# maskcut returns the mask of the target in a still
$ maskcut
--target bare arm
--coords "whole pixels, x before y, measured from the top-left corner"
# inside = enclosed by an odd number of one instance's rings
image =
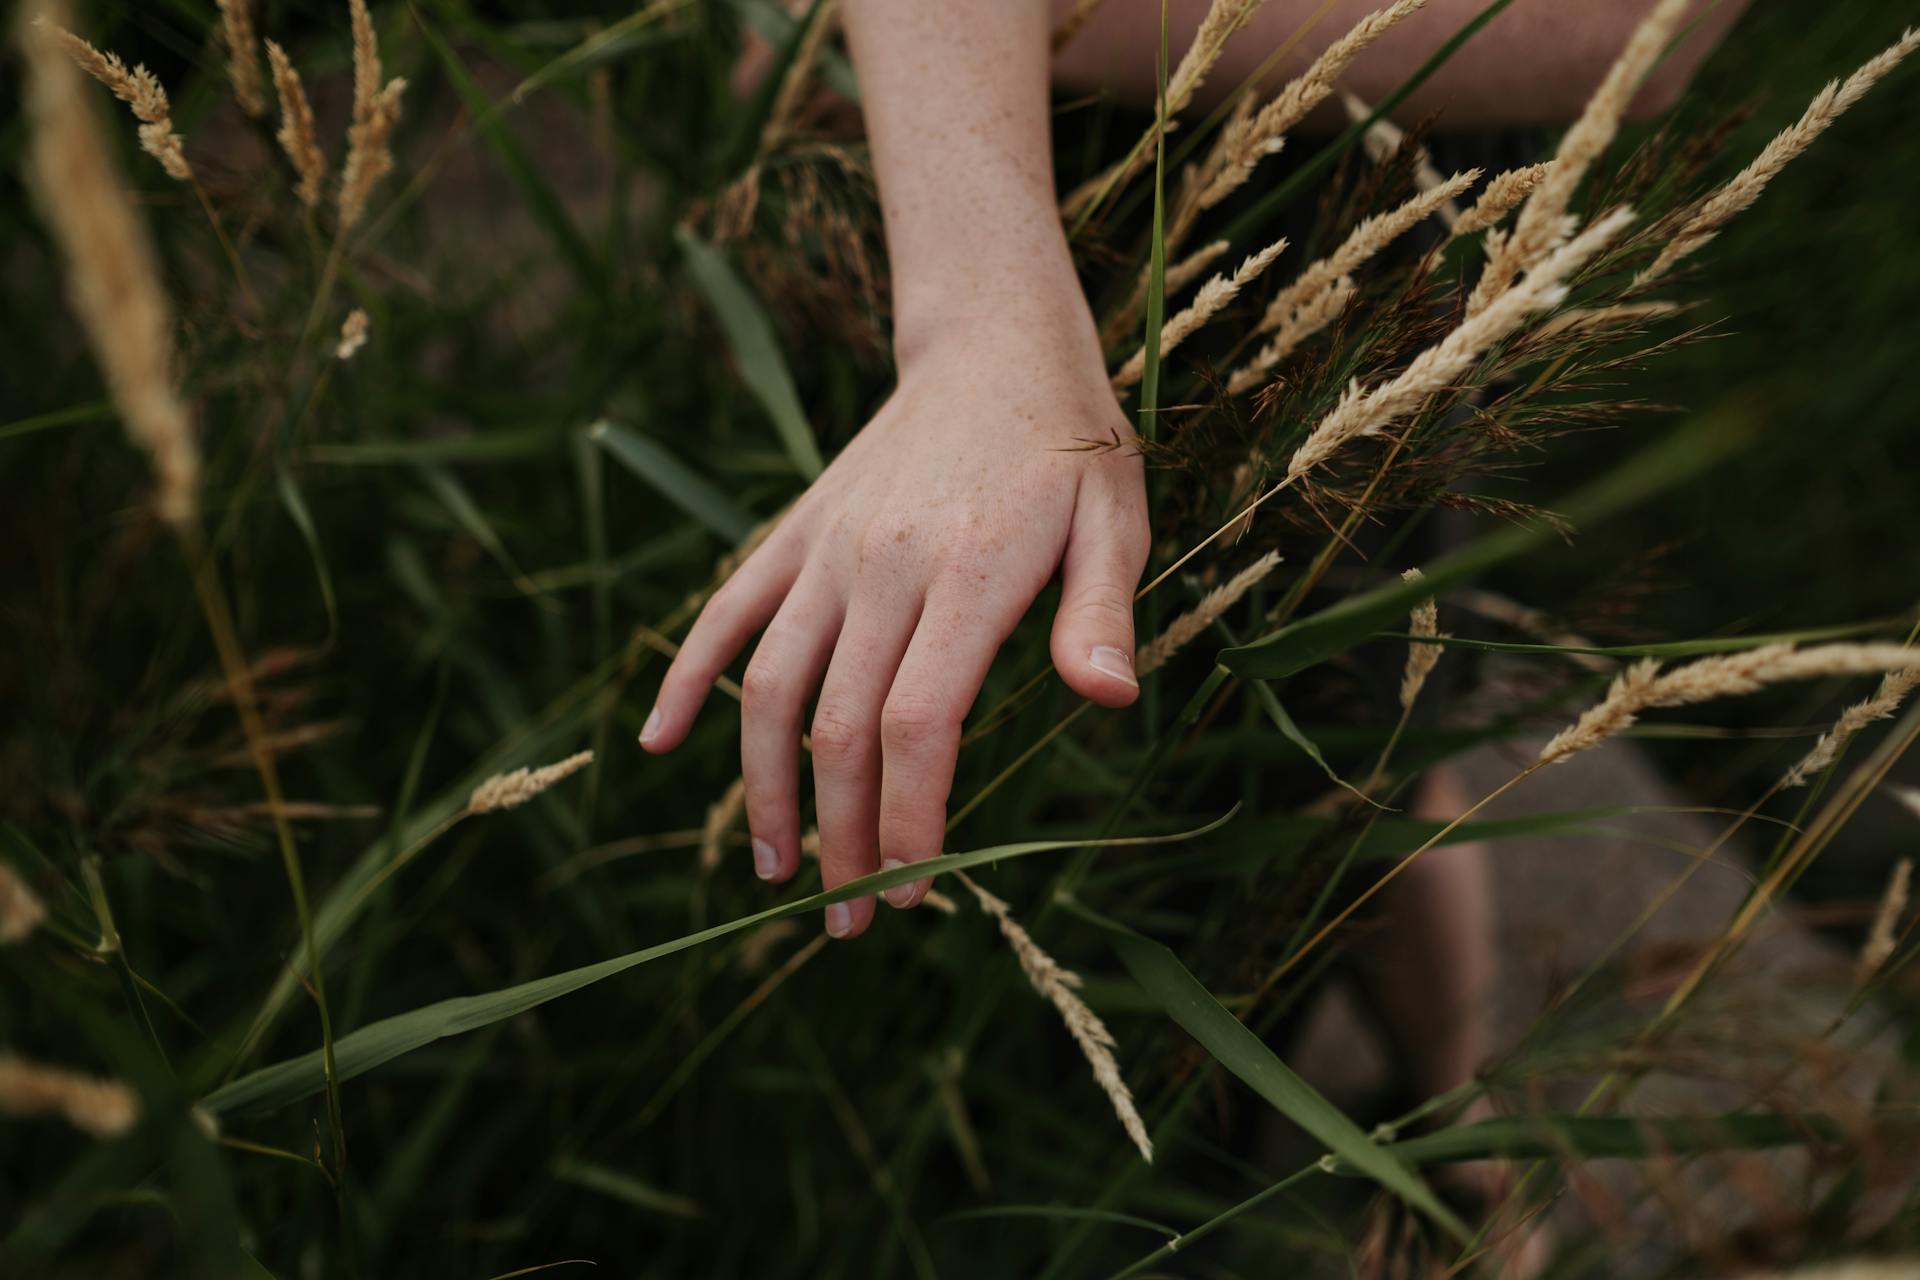
[[[1085,440],[1129,439],[1060,226],[1050,160],[1046,7],[1002,0],[847,0],[844,16],[872,141],[893,276],[898,386],[885,405],[704,610],[664,681],[642,746],[665,751],[682,742],[715,676],[764,627],[743,681],[742,768],[757,872],[770,881],[790,878],[799,863],[798,745],[807,704],[819,691],[810,730],[823,881],[829,889],[892,862],[910,863],[940,853],[961,728],[995,653],[1057,569],[1063,593],[1052,636],[1053,662],[1072,689],[1109,707],[1133,701],[1131,597],[1147,555],[1147,529],[1141,461],[1128,451],[1078,449]],[[828,932],[853,937],[872,921],[871,898],[828,908]],[[917,905],[924,881],[888,891],[893,906]]]

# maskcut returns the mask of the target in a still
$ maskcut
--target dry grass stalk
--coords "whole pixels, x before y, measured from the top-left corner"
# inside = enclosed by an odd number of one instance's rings
[[[1175,117],[1184,110],[1230,39],[1262,5],[1265,0],[1213,0],[1192,41],[1168,78],[1165,94],[1165,117],[1170,131]],[[1154,154],[1154,145],[1161,128],[1157,119],[1127,156],[1071,193],[1063,205],[1063,214],[1071,219],[1089,207],[1099,195],[1135,178]]]
[[[1600,330],[1639,324],[1677,313],[1683,308],[1677,303],[1660,301],[1641,303],[1622,303],[1592,308],[1573,308],[1553,316],[1535,330],[1535,336],[1543,340],[1561,336],[1583,334]]]
[[[1363,135],[1362,144],[1370,159],[1376,164],[1385,164],[1406,144],[1407,136],[1404,130],[1389,118],[1383,116],[1370,124]],[[1446,180],[1434,165],[1426,148],[1422,146],[1415,151],[1413,177],[1418,189],[1429,192]],[[1343,91],[1341,95],[1342,105],[1351,122],[1357,125],[1372,113],[1372,107],[1354,93]],[[1456,227],[1462,215],[1460,210],[1449,200],[1440,206],[1437,213],[1450,230]]]
[[[1255,112],[1250,95],[1237,105],[1205,159],[1186,173],[1168,236],[1169,244],[1179,244],[1199,214],[1219,203],[1247,182],[1261,160],[1281,150],[1285,135],[1331,94],[1339,77],[1369,45],[1424,6],[1427,0],[1400,0],[1367,15]]]
[[[1123,1129],[1147,1162],[1152,1162],[1153,1148],[1130,1091],[1120,1073],[1113,1051],[1117,1043],[1110,1030],[1076,993],[1082,980],[1043,950],[1019,922],[1012,917],[1009,905],[962,873],[961,878],[972,891],[984,913],[992,917],[1015,954],[1031,986],[1055,1007],[1092,1069],[1095,1079],[1107,1096]]]
[[[1426,680],[1438,662],[1443,650],[1438,644],[1411,643],[1399,695],[1403,710],[1411,710]],[[1412,609],[1409,630],[1413,637],[1441,637],[1437,625],[1437,604],[1431,596]],[[1423,576],[1418,569],[1409,569],[1402,575],[1404,581],[1411,583],[1421,581]]]
[[[1894,44],[1863,65],[1843,81],[1831,81],[1811,102],[1797,122],[1775,136],[1749,165],[1700,205],[1651,264],[1637,275],[1633,283],[1636,289],[1658,278],[1682,258],[1704,246],[1734,217],[1752,205],[1784,167],[1809,147],[1841,115],[1860,100],[1880,80],[1920,46],[1920,28],[1908,28]]]
[[[1551,168],[1529,196],[1510,236],[1488,239],[1490,260],[1469,302],[1469,315],[1485,309],[1514,279],[1550,254],[1571,233],[1567,219],[1572,198],[1589,170],[1615,138],[1623,115],[1648,73],[1671,42],[1691,0],[1660,0],[1640,23],[1571,128],[1564,135]]]
[[[1556,762],[1593,747],[1634,725],[1639,713],[1650,708],[1685,705],[1754,692],[1773,684],[1820,677],[1869,674],[1906,669],[1914,661],[1911,647],[1888,643],[1836,644],[1799,649],[1785,643],[1704,658],[1663,673],[1656,658],[1640,661],[1617,676],[1604,699],[1547,743],[1538,756],[1541,762]]]
[[[318,142],[315,118],[298,73],[282,47],[269,39],[265,45],[276,93],[281,104],[281,123],[276,136],[299,178],[295,191],[297,197],[308,210],[317,207],[327,168],[325,155]]]
[[[837,0],[824,0],[811,15],[811,25],[788,65],[760,138],[759,151],[764,157],[790,136],[805,104],[807,92],[820,56],[836,20]]]
[[[1856,985],[1862,985],[1874,976],[1892,956],[1897,944],[1897,927],[1908,906],[1913,863],[1911,859],[1902,859],[1896,866],[1886,887],[1856,964],[1855,975]]]
[[[19,875],[9,866],[0,862],[0,945],[16,944],[27,938],[48,917],[45,906]]]
[[[475,814],[514,808],[529,801],[559,782],[586,767],[594,758],[594,753],[588,749],[552,764],[536,768],[523,767],[487,778],[476,787],[469,798],[468,813]]]
[[[178,527],[193,517],[200,470],[199,452],[188,416],[173,387],[173,320],[150,241],[115,173],[100,119],[73,66],[57,46],[92,48],[50,22],[21,28],[25,62],[25,111],[30,126],[26,162],[28,182],[65,260],[69,298],[103,370],[109,391],[131,438],[151,454],[158,482],[157,505],[161,516]],[[54,4],[28,4],[22,15],[56,12]]]
[[[131,1130],[139,1118],[139,1100],[130,1087],[117,1081],[91,1077],[28,1061],[9,1053],[0,1053],[0,1112],[19,1117],[57,1115],[96,1139],[118,1138]]]
[[[1232,275],[1215,275],[1200,289],[1193,302],[1163,324],[1159,342],[1159,352],[1162,359],[1234,299],[1245,286],[1257,279],[1287,246],[1285,237],[1246,259]],[[1144,344],[1111,379],[1114,390],[1122,391],[1140,381],[1144,374],[1146,351]]]
[[[1552,160],[1501,172],[1494,176],[1476,201],[1452,228],[1454,237],[1470,235],[1494,226],[1533,192],[1545,178],[1553,164]]]
[[[1332,456],[1352,440],[1376,435],[1416,410],[1468,369],[1487,350],[1514,332],[1531,314],[1556,307],[1566,294],[1561,282],[1611,242],[1632,219],[1632,211],[1619,208],[1558,249],[1528,273],[1524,280],[1414,359],[1398,377],[1366,393],[1355,383],[1296,451],[1289,462],[1284,483],[1294,481]]]
[[[736,778],[719,799],[709,807],[702,830],[698,866],[703,873],[712,871],[718,864],[722,855],[726,837],[738,823],[745,810],[745,778]]]
[[[363,308],[354,308],[343,321],[335,353],[337,360],[348,360],[364,346],[369,336],[370,322],[368,315]]]
[[[49,28],[65,47],[74,62],[128,104],[139,124],[138,135],[142,149],[155,158],[169,176],[181,181],[191,181],[192,171],[185,157],[181,136],[173,131],[168,96],[157,78],[141,64],[129,69],[116,55],[99,50],[58,23],[48,22]]]
[[[1887,672],[1873,696],[1845,708],[1832,727],[1815,745],[1783,778],[1781,787],[1790,788],[1802,785],[1829,765],[1843,747],[1861,730],[1871,723],[1891,717],[1910,692],[1920,685],[1920,666]]]
[[[1361,221],[1331,254],[1307,266],[1296,279],[1273,298],[1256,327],[1256,332],[1276,332],[1284,338],[1270,342],[1229,379],[1229,391],[1236,394],[1251,388],[1300,341],[1340,312],[1329,303],[1326,294],[1343,288],[1343,279],[1474,183],[1481,173],[1473,168],[1443,181],[1440,185],[1420,193],[1395,208]],[[1318,315],[1319,322],[1307,327],[1308,319]]]
[[[394,168],[390,137],[400,115],[400,98],[406,82],[398,77],[380,86],[382,72],[375,31],[364,0],[349,0],[353,36],[354,104],[339,194],[339,229],[343,234],[358,225],[375,185]]]
[[[228,51],[230,77],[236,100],[246,115],[259,119],[265,112],[266,106],[258,64],[257,40],[249,0],[217,0],[222,22],[223,37]]]
[[[1254,586],[1266,577],[1280,561],[1278,552],[1269,552],[1233,577],[1211,591],[1192,609],[1176,618],[1159,637],[1139,648],[1135,660],[1135,674],[1143,677],[1161,666],[1230,609]]]
[[[1346,308],[1358,288],[1351,276],[1341,276],[1308,300],[1292,309],[1269,340],[1249,363],[1232,374],[1227,383],[1229,394],[1239,394],[1251,389],[1260,382],[1273,367],[1288,357],[1300,344],[1332,323]]]
[[[1163,297],[1170,300],[1200,277],[1231,246],[1227,240],[1216,240],[1165,268],[1163,275]],[[1144,306],[1151,275],[1150,266],[1142,268],[1127,302],[1103,323],[1100,334],[1104,345],[1110,345],[1116,342],[1139,322]]]

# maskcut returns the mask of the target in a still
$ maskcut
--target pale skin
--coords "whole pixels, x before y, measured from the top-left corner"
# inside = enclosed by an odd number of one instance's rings
[[[1050,68],[1048,6],[1011,0],[845,0],[842,11],[879,187],[892,277],[897,385],[886,403],[703,610],[664,679],[640,742],[648,752],[667,752],[684,741],[715,680],[760,633],[742,681],[741,762],[756,873],[778,884],[799,870],[801,735],[809,732],[822,881],[830,889],[882,868],[939,854],[962,728],[998,648],[1056,574],[1062,591],[1050,638],[1053,664],[1073,692],[1110,709],[1136,700],[1132,603],[1150,546],[1142,464],[1109,376],[1059,218],[1050,148],[1050,79],[1100,80],[1122,93],[1143,88],[1136,37],[1158,5],[1114,0]],[[1596,83],[1640,7],[1532,1],[1556,36],[1552,83]],[[1229,88],[1316,6],[1301,0],[1271,0],[1211,81]],[[1381,42],[1393,82],[1480,5],[1438,0],[1417,21],[1440,29]],[[1428,88],[1484,122],[1502,98],[1447,69]],[[868,896],[826,908],[825,929],[837,939],[858,936],[874,920],[875,900]],[[1301,48],[1316,52],[1375,4],[1340,1]],[[930,884],[923,879],[887,891],[892,907],[917,906]],[[1175,3],[1176,36],[1190,33],[1204,4]],[[1545,39],[1546,29],[1525,29],[1512,38]],[[1693,57],[1668,62],[1684,75]]]

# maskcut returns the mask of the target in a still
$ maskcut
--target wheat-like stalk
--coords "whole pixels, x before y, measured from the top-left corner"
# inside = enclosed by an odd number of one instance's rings
[[[295,191],[297,198],[309,209],[315,208],[320,197],[327,169],[327,160],[318,140],[314,114],[297,71],[282,46],[268,39],[265,46],[275,89],[281,108],[281,123],[276,136],[299,178]]]
[[[1856,985],[1862,985],[1875,975],[1893,955],[1897,944],[1896,927],[1908,907],[1913,861],[1904,857],[1896,866],[1889,880],[1856,963],[1855,976]]]
[[[1399,125],[1383,115],[1367,127],[1362,138],[1363,149],[1375,164],[1383,164],[1394,156],[1406,145],[1407,135]],[[1446,180],[1433,163],[1429,151],[1421,145],[1414,152],[1413,180],[1420,191],[1430,191]],[[1356,125],[1366,120],[1373,110],[1370,104],[1352,92],[1341,91],[1341,103],[1350,121]],[[1463,214],[1450,200],[1435,210],[1451,232]]]
[[[1307,337],[1338,315],[1353,287],[1349,275],[1476,181],[1481,171],[1472,168],[1416,195],[1395,208],[1362,220],[1330,255],[1311,264],[1273,298],[1254,330],[1277,334],[1229,378],[1228,391],[1236,395],[1256,385],[1267,372]]]
[[[0,945],[11,945],[25,940],[48,917],[45,906],[19,875],[8,865],[0,862]]]
[[[1682,310],[1680,304],[1664,301],[1650,301],[1637,303],[1619,303],[1589,308],[1571,308],[1552,316],[1534,331],[1534,337],[1543,340],[1642,323],[1674,314]]]
[[[1873,696],[1845,708],[1830,730],[1821,737],[1810,751],[1784,775],[1781,785],[1785,788],[1799,787],[1828,766],[1842,748],[1861,730],[1871,723],[1891,717],[1909,694],[1920,685],[1920,666],[1885,673]]]
[[[266,106],[258,63],[257,40],[249,0],[216,0],[222,22],[223,37],[228,51],[230,77],[236,100],[247,115],[257,118],[264,114]]]
[[[1494,226],[1531,194],[1545,178],[1553,164],[1552,160],[1501,172],[1493,177],[1476,201],[1451,228],[1454,238],[1467,236]]]
[[[1159,340],[1159,351],[1162,359],[1234,299],[1245,286],[1255,281],[1287,246],[1287,240],[1283,237],[1259,252],[1250,256],[1230,275],[1214,275],[1198,292],[1193,302],[1163,324]],[[1144,343],[1113,377],[1112,384],[1117,393],[1137,383],[1144,375],[1146,351]]]
[[[132,1089],[118,1081],[96,1078],[26,1060],[10,1053],[0,1053],[0,1112],[21,1117],[57,1115],[96,1139],[113,1139],[128,1133],[139,1120],[139,1101]]]
[[[1113,1052],[1118,1043],[1103,1021],[1076,994],[1082,980],[1047,953],[1013,917],[1009,905],[963,873],[957,873],[975,897],[984,913],[993,918],[1034,990],[1055,1007],[1093,1071],[1094,1078],[1108,1098],[1119,1121],[1145,1161],[1152,1163],[1153,1147]]]
[[[344,319],[335,351],[336,358],[343,361],[350,359],[366,344],[370,330],[370,319],[365,309],[355,307]]]
[[[1270,551],[1229,580],[1207,593],[1194,608],[1180,615],[1155,640],[1139,647],[1135,657],[1135,673],[1144,676],[1160,667],[1229,610],[1254,586],[1264,579],[1280,561],[1279,553]]]
[[[1442,652],[1441,645],[1421,642],[1410,644],[1400,692],[1400,700],[1403,710],[1411,710],[1428,677],[1438,662]],[[1428,596],[1411,610],[1409,630],[1413,637],[1438,638],[1441,634],[1438,630],[1437,602]],[[1420,582],[1423,577],[1419,570],[1411,568],[1402,573],[1403,580],[1409,583]]]
[[[96,109],[61,45],[85,67],[75,48],[92,49],[51,21],[23,26],[28,181],[65,262],[69,298],[91,345],[129,436],[151,455],[157,479],[157,507],[164,520],[183,525],[193,515],[201,463],[190,420],[173,387],[173,320],[147,233],[117,177]],[[23,13],[57,11],[51,3],[27,5]],[[142,72],[133,74],[135,84],[159,86]]]
[[[1270,100],[1256,110],[1251,93],[1241,98],[1204,159],[1186,171],[1167,235],[1169,246],[1181,244],[1199,216],[1245,185],[1261,161],[1282,149],[1285,135],[1331,94],[1338,79],[1363,51],[1393,27],[1423,7],[1428,0],[1399,0],[1367,15],[1319,55],[1306,70],[1283,86]]]
[[[1438,343],[1418,355],[1400,375],[1371,391],[1362,391],[1356,381],[1290,458],[1284,483],[1290,483],[1331,457],[1352,440],[1377,435],[1412,412],[1467,370],[1484,352],[1514,332],[1533,313],[1554,308],[1566,295],[1562,281],[1610,243],[1632,219],[1632,211],[1622,208],[1611,213],[1556,250],[1477,316],[1469,318]]]
[[[1660,0],[1638,25],[1576,121],[1563,137],[1550,169],[1530,194],[1509,237],[1488,237],[1489,261],[1468,303],[1469,316],[1485,309],[1515,278],[1551,253],[1570,233],[1568,218],[1572,198],[1590,169],[1616,137],[1623,114],[1649,72],[1670,43],[1691,0]]]
[[[401,95],[405,88],[405,80],[397,77],[380,86],[381,67],[375,30],[364,0],[349,0],[353,39],[354,103],[339,194],[339,230],[343,235],[359,223],[375,185],[394,167],[390,136],[399,119]]]
[[[822,0],[810,17],[811,24],[789,62],[762,132],[758,148],[761,155],[769,153],[789,136],[806,100],[806,94],[822,51],[836,20],[837,0]]]
[[[192,173],[184,154],[182,137],[173,130],[168,96],[159,81],[143,64],[129,69],[116,54],[101,51],[60,24],[49,22],[47,26],[60,41],[76,64],[126,102],[140,124],[137,131],[141,147],[161,164],[164,171],[176,180],[191,181]]]
[[[1775,136],[1748,166],[1699,205],[1650,265],[1634,277],[1633,288],[1641,287],[1666,273],[1677,261],[1704,246],[1734,217],[1752,205],[1783,168],[1808,148],[1836,119],[1861,99],[1877,83],[1920,46],[1920,28],[1908,28],[1897,42],[1863,65],[1843,81],[1831,81],[1811,101],[1799,120]]]
[[[1171,300],[1198,278],[1231,247],[1227,240],[1216,240],[1195,251],[1179,261],[1167,266],[1163,273],[1163,298]],[[1112,345],[1134,327],[1140,320],[1150,281],[1151,263],[1141,269],[1128,300],[1103,323],[1101,333],[1102,345]]]
[[[726,837],[738,823],[744,811],[746,790],[743,777],[736,778],[719,799],[709,807],[702,829],[698,865],[702,872],[709,872],[717,866],[721,858]]]
[[[489,777],[476,786],[470,797],[467,813],[477,814],[514,808],[529,801],[559,782],[586,767],[594,758],[594,751],[586,750],[552,764],[536,768],[523,767]]]
[[[1212,0],[1192,40],[1168,79],[1164,97],[1166,126],[1171,129],[1174,118],[1186,107],[1225,47],[1226,41],[1246,23],[1265,0]],[[1100,194],[1134,178],[1154,154],[1154,144],[1162,128],[1158,118],[1127,156],[1071,193],[1061,207],[1064,216],[1071,218],[1086,210]]]
[[[1542,747],[1540,762],[1558,762],[1601,743],[1632,726],[1641,711],[1656,707],[1678,706],[1754,692],[1773,684],[1819,677],[1857,675],[1906,669],[1914,660],[1914,651],[1906,646],[1888,643],[1824,645],[1799,650],[1784,643],[1704,658],[1663,673],[1657,659],[1645,659],[1618,675],[1603,700]]]

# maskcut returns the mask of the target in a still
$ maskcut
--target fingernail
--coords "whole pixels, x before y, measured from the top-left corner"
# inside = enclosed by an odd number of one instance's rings
[[[849,935],[853,927],[852,909],[849,903],[842,902],[829,905],[825,910],[826,931],[835,938],[843,938]]]
[[[1090,651],[1089,664],[1096,670],[1122,680],[1137,687],[1131,655],[1121,649],[1111,646],[1096,646]]]
[[[907,881],[890,887],[883,891],[883,896],[890,906],[903,909],[911,906],[915,902],[919,886],[926,881]],[[889,858],[882,861],[880,870],[885,871],[895,869],[906,865],[902,860]]]
[[[777,873],[779,860],[777,851],[771,843],[755,836],[751,841],[755,871],[759,878],[771,881]]]
[[[650,711],[639,737],[640,743],[645,744],[658,735],[662,726],[662,717],[657,707]]]

